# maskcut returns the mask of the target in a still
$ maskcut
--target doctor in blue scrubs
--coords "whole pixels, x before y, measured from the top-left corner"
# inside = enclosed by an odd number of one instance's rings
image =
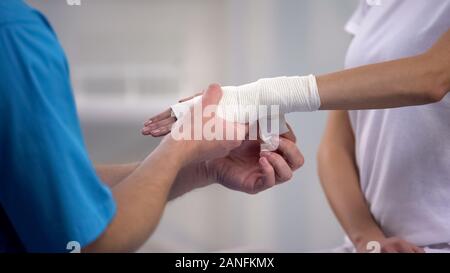
[[[237,141],[176,141],[168,136],[164,138],[160,145],[141,162],[122,165],[93,166],[89,159],[83,142],[69,78],[69,68],[66,58],[54,32],[43,15],[20,0],[0,0],[0,9],[0,252],[64,252],[73,246],[80,245],[81,251],[110,252],[133,251],[140,247],[153,232],[161,216],[166,202],[194,189],[217,182],[231,189],[252,193],[264,190],[291,177],[293,171],[301,166],[303,159],[295,144],[292,132],[284,137],[280,144],[280,155],[275,153],[271,156],[260,157],[259,152],[251,153],[258,144],[247,141],[243,144]],[[213,85],[204,94],[203,105],[217,104],[221,95],[220,87]],[[215,158],[217,154],[224,157]]]

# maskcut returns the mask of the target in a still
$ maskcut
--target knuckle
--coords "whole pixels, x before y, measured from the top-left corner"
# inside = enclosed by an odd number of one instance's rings
[[[284,162],[284,158],[280,155],[279,154],[274,152],[270,152],[269,155],[269,157],[272,157],[275,161],[280,162],[280,160],[283,160]]]
[[[287,172],[283,174],[280,178],[282,182],[285,182],[291,180],[293,176],[292,172]]]
[[[290,171],[287,175],[287,180],[291,180],[293,177],[293,173],[291,172]]]
[[[297,156],[294,161],[293,166],[292,166],[294,170],[298,170],[300,168],[304,165],[304,160],[303,156]]]

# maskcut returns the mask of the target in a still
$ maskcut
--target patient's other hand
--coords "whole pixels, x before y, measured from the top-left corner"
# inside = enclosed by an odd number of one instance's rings
[[[374,242],[379,242],[379,247],[380,247],[379,251],[382,253],[424,253],[423,249],[409,242],[399,238],[395,237],[390,237],[388,238],[381,238]],[[363,240],[361,243],[355,246],[358,252],[367,252],[368,250],[366,245],[366,241]]]
[[[173,125],[176,121],[176,117],[172,116],[171,113],[171,109],[168,109],[148,120],[144,123],[144,126],[141,131],[143,135],[151,135],[155,137],[158,137],[166,135],[170,132]]]
[[[423,249],[412,244],[402,239],[394,237],[390,237],[385,239],[380,242],[381,248],[381,252],[384,253],[424,253]]]
[[[176,117],[172,116],[172,110],[169,108],[161,113],[152,117],[145,122],[143,127],[141,131],[143,135],[151,135],[155,137],[164,136],[170,132],[173,125],[176,121]],[[190,97],[178,101],[181,102],[187,101],[197,96],[200,96],[204,93],[198,93]]]

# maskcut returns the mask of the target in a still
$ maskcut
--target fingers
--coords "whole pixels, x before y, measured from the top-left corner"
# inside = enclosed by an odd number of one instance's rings
[[[304,163],[304,158],[302,154],[298,148],[295,143],[287,139],[281,138],[279,140],[279,144],[277,152],[280,153],[287,162],[287,163],[294,171],[300,168]]]
[[[287,181],[291,179],[293,175],[291,168],[288,164],[283,157],[276,153],[270,152],[262,152],[261,155],[262,157],[267,159],[267,160],[272,166],[275,172],[276,181],[279,182],[283,182]]]
[[[423,249],[420,248],[406,241],[401,240],[395,245],[399,253],[424,253]]]
[[[197,93],[189,97],[185,98],[182,99],[178,101],[180,103],[185,102],[194,98],[194,97],[202,95],[205,91],[199,93]]]
[[[388,239],[386,244],[382,247],[382,253],[424,253],[423,249],[412,244],[406,241],[396,238],[392,238]]]
[[[169,108],[163,112],[151,118],[144,123],[144,126],[147,126],[155,122],[161,121],[171,117],[171,111],[173,111]]]
[[[176,121],[176,118],[174,117],[169,117],[169,118],[159,121],[150,123],[149,125],[145,126],[142,130],[142,134],[145,135],[152,135],[154,136],[161,131],[166,131],[166,129],[170,131],[170,130],[172,126]]]
[[[396,247],[397,252],[400,253],[415,253],[413,249],[413,246],[405,242],[406,243],[399,243]]]
[[[388,246],[384,248],[383,248],[381,252],[384,253],[400,253],[392,246]]]
[[[255,183],[254,193],[256,193],[272,187],[276,184],[275,177],[275,173],[273,168],[265,157],[261,157],[259,160],[259,163],[261,171],[261,176],[256,184]]]
[[[204,92],[202,99],[202,103],[203,107],[210,106],[208,105],[213,105],[217,106],[222,96],[222,91],[220,86],[216,84],[211,84],[208,89],[208,90]]]
[[[289,129],[289,132],[282,134],[279,140],[278,152],[282,155],[289,165],[294,171],[300,168],[304,163],[304,158],[302,154],[296,145],[296,137],[290,125],[286,124]]]
[[[424,249],[420,247],[414,246],[413,249],[414,253],[425,253],[425,250]]]
[[[171,132],[171,126],[167,126],[165,127],[159,128],[154,130],[149,133],[147,133],[147,135],[149,134],[153,136],[154,137],[159,137],[164,136]]]

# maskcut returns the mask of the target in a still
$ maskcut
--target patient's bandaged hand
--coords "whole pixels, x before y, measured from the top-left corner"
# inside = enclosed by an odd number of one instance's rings
[[[221,118],[225,120],[234,122],[247,123],[251,126],[258,125],[260,138],[263,142],[262,149],[271,151],[276,149],[278,136],[289,131],[285,119],[285,114],[292,112],[304,112],[315,111],[319,109],[321,104],[317,86],[316,80],[314,75],[299,77],[300,76],[289,77],[281,77],[265,79],[261,79],[252,83],[240,86],[230,86],[222,87],[223,94],[217,109],[217,115]],[[176,104],[171,107],[173,115],[179,118],[185,112],[201,100],[201,96],[197,96],[190,100]]]

